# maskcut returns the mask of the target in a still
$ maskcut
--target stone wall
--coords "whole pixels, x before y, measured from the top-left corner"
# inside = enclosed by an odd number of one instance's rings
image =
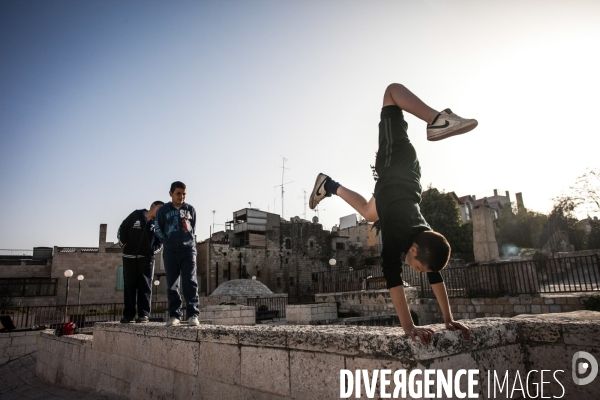
[[[543,314],[575,311],[584,309],[583,301],[589,297],[585,294],[573,295],[562,295],[558,294],[541,296],[529,295],[523,295],[511,297],[485,298],[449,298],[452,313],[455,319],[468,319],[488,317],[512,317],[522,314]],[[352,292],[317,294],[316,301],[336,302],[340,310],[350,310],[358,312],[362,316],[369,316],[395,314],[395,311],[388,290],[369,290]],[[411,310],[417,314],[420,324],[431,324],[443,322],[443,317],[436,298],[418,298],[418,291],[413,288],[405,288],[406,296]]]
[[[339,312],[345,312],[352,311],[356,312],[362,316],[373,316],[395,314],[395,310],[390,297],[388,289],[381,289],[377,290],[370,290],[335,293],[323,293],[315,295],[315,302],[333,302],[337,303]],[[417,290],[413,288],[405,288],[405,294],[410,303],[417,299],[418,295]]]
[[[462,340],[459,333],[432,326],[436,331],[431,345],[423,345],[412,341],[397,328],[342,326],[230,326],[167,327],[163,324],[131,324],[105,323],[95,325],[93,336],[80,335],[57,337],[48,331],[42,334],[37,360],[37,372],[39,380],[76,389],[110,393],[134,399],[192,398],[199,399],[327,399],[340,398],[340,370],[378,369],[405,370],[436,370],[478,369],[478,385],[474,388],[481,398],[487,398],[487,377],[491,370],[503,375],[507,370],[512,381],[518,372],[523,381],[530,371],[553,368],[563,370],[559,376],[566,398],[595,399],[600,396],[600,385],[575,386],[571,378],[571,356],[577,351],[585,351],[600,359],[600,350],[597,346],[597,338],[600,333],[600,313],[581,312],[540,317],[504,319],[491,318],[469,321],[473,334],[470,340]],[[544,395],[560,397],[563,390],[555,384],[546,384]],[[460,381],[461,390],[466,392],[466,378]]]
[[[237,305],[233,306],[223,305],[214,305],[200,310],[199,319],[209,322],[214,325],[254,325],[256,321],[255,306],[247,306]]]
[[[8,362],[23,356],[37,351],[38,347],[38,343],[40,339],[41,331],[20,331],[16,332],[0,333],[0,365],[6,364]]]
[[[328,324],[338,320],[337,309],[337,305],[334,303],[328,303],[324,302],[322,303],[309,304],[287,305],[286,308],[286,322],[294,324],[305,324],[309,325]]]
[[[0,278],[20,278],[43,277],[50,277],[51,271],[52,260],[50,259],[44,262],[29,260],[16,260],[8,264],[5,260],[0,266]]]

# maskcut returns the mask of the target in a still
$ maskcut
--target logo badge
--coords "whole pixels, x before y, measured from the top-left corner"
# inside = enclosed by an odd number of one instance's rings
[[[592,382],[596,377],[598,373],[598,364],[596,359],[591,354],[584,351],[579,351],[574,354],[572,360],[572,377],[575,384],[580,385],[586,385]],[[590,371],[589,375],[585,378],[580,378],[576,375],[581,375],[585,374],[588,370]],[[585,359],[587,361],[578,363],[576,362],[581,359]]]

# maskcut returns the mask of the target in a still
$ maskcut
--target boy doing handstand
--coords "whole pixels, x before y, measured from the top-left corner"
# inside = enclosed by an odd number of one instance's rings
[[[471,332],[469,327],[453,319],[444,282],[439,271],[446,267],[452,249],[444,236],[432,230],[421,214],[419,206],[421,201],[420,166],[415,150],[407,135],[407,124],[403,116],[403,110],[414,115],[427,123],[427,137],[431,142],[468,132],[478,126],[475,119],[464,119],[452,113],[450,109],[439,112],[429,107],[403,85],[391,84],[385,91],[379,126],[379,148],[377,154],[375,168],[378,177],[373,196],[369,201],[322,173],[318,175],[308,204],[313,210],[321,200],[334,194],[342,198],[369,222],[380,221],[383,246],[381,255],[383,274],[393,303],[404,331],[415,341],[418,336],[422,343],[431,343],[433,329],[415,326],[411,317],[403,286],[402,273],[402,255],[405,254],[405,263],[418,272],[425,272],[442,311],[446,328],[450,330],[460,329],[467,340]]]

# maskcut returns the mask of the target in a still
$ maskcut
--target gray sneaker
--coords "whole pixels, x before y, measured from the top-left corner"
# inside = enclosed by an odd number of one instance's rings
[[[450,109],[446,109],[439,113],[431,124],[427,124],[427,139],[430,141],[436,141],[445,139],[450,137],[468,132],[474,129],[478,125],[478,121],[474,119],[467,119],[460,117],[452,112]]]
[[[324,185],[328,178],[330,177],[320,172],[316,179],[314,187],[309,199],[309,205],[310,209],[315,209],[318,204],[326,197],[332,196],[326,193]]]
[[[172,317],[166,324],[166,326],[179,326],[181,323],[180,319],[175,317]]]
[[[188,323],[189,326],[197,326],[199,325],[199,321],[197,316],[191,316],[193,317],[189,318]]]

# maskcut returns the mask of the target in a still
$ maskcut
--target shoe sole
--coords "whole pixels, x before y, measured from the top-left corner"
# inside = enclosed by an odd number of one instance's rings
[[[166,326],[170,327],[171,326],[180,326],[181,324],[181,322],[178,323],[170,324],[167,323]]]
[[[445,133],[441,133],[435,136],[431,137],[427,136],[427,140],[432,141],[437,141],[445,139],[454,136],[466,133],[474,129],[478,126],[478,121],[474,120],[474,122],[468,123],[458,127],[458,128],[451,131]]]
[[[319,188],[323,186],[323,182],[325,181],[328,176],[320,172],[316,179],[314,187],[309,199],[309,208],[312,210],[316,209],[315,208],[319,203],[322,199],[317,200],[316,198],[317,196],[316,192],[317,192]]]

